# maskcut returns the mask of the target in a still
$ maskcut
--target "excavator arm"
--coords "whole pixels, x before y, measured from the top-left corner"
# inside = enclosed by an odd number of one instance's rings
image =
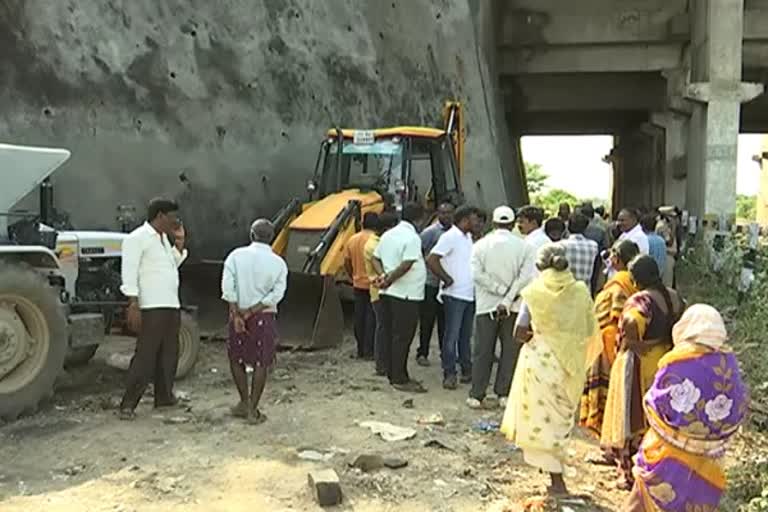
[[[463,116],[463,111],[461,103],[453,100],[444,102],[443,113],[444,128],[450,138],[457,168],[459,179],[463,178],[464,162],[464,147],[466,139],[466,131]]]

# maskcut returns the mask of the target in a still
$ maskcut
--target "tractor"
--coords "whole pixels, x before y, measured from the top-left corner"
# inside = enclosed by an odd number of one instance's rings
[[[71,157],[69,150],[0,144],[0,314],[0,419],[11,421],[21,415],[33,413],[40,403],[53,394],[55,381],[64,367],[86,363],[119,321],[127,301],[120,294],[120,253],[124,232],[58,231],[50,227],[53,210],[53,187],[49,177]],[[190,372],[197,357],[200,341],[194,308],[183,308],[177,377],[181,378]],[[40,212],[33,214],[10,210],[39,186]]]

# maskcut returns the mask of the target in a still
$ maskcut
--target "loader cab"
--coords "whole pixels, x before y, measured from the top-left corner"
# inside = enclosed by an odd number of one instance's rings
[[[356,189],[363,191],[375,191],[382,195],[390,207],[400,210],[405,202],[418,201],[431,211],[443,200],[460,201],[461,191],[459,175],[449,136],[443,130],[415,127],[401,127],[381,130],[332,130],[322,143],[313,178],[308,185],[311,201],[343,190]]]

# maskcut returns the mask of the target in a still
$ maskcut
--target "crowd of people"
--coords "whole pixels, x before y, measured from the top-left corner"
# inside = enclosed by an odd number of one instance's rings
[[[715,510],[726,483],[718,462],[727,442],[746,414],[747,394],[735,358],[727,346],[724,322],[717,311],[706,305],[688,307],[675,289],[675,264],[681,244],[680,211],[671,207],[653,211],[623,208],[613,222],[591,204],[560,206],[557,216],[547,219],[543,209],[531,205],[517,210],[501,205],[493,211],[491,229],[483,229],[483,213],[472,206],[439,205],[435,221],[418,233],[423,211],[418,204],[407,204],[398,223],[392,214],[367,214],[364,224],[369,227],[364,253],[357,254],[359,244],[348,244],[347,255],[351,275],[366,274],[371,299],[382,303],[374,317],[376,326],[356,333],[359,348],[373,335],[377,374],[387,376],[396,390],[424,393],[427,389],[408,374],[409,347],[419,328],[416,364],[428,367],[435,322],[444,389],[455,390],[459,384],[468,384],[467,406],[474,409],[505,408],[501,431],[523,452],[526,462],[551,475],[551,493],[567,493],[563,475],[566,446],[576,422],[598,440],[603,454],[592,462],[616,466],[618,487],[632,491],[624,510],[637,511]],[[358,304],[356,325],[366,324],[368,305]],[[358,354],[365,359],[371,352],[358,348]],[[489,396],[494,363],[498,365]]]
[[[592,204],[560,207],[558,215],[548,220],[540,207],[498,207],[492,212],[490,229],[485,228],[486,214],[473,206],[440,204],[434,221],[420,231],[425,211],[418,203],[408,203],[399,212],[365,213],[361,230],[345,246],[345,267],[354,288],[356,356],[373,362],[373,370],[401,392],[424,393],[428,390],[408,373],[411,345],[419,329],[415,363],[427,368],[436,323],[443,389],[454,390],[468,384],[466,403],[471,409],[505,408],[500,431],[523,452],[525,462],[551,475],[551,494],[567,493],[563,476],[566,447],[576,422],[599,440],[603,455],[593,462],[616,465],[619,485],[632,491],[623,511],[716,510],[726,482],[719,459],[747,412],[748,396],[720,314],[708,305],[687,306],[674,287],[674,268],[680,242],[678,210],[671,208],[643,212],[625,207],[612,223]],[[175,202],[160,199],[150,202],[147,222],[128,236],[123,246],[122,291],[129,298],[128,323],[139,336],[119,414],[129,421],[148,383],[154,380],[156,408],[175,405],[173,391],[179,319],[178,268],[187,255]],[[239,399],[231,414],[258,423],[267,419],[258,406],[276,350],[276,311],[287,287],[287,264],[270,249],[275,227],[261,218],[250,226],[251,243],[232,252],[224,262],[221,298],[229,304],[228,356]]]

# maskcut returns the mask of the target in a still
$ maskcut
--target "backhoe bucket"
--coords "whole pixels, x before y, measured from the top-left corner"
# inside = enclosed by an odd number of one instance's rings
[[[289,273],[288,284],[284,300],[280,303],[278,316],[279,342],[281,347],[313,350],[318,349],[335,347],[341,344],[343,340],[344,318],[339,293],[334,277],[300,273]]]

